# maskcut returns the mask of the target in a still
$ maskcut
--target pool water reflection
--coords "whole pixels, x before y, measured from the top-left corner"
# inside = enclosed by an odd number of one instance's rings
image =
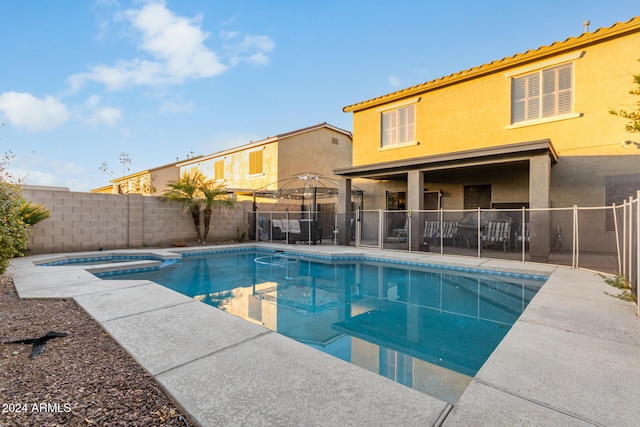
[[[544,282],[541,278],[496,275],[482,272],[444,270],[430,266],[404,265],[358,260],[331,261],[324,259],[281,254],[268,254],[251,252],[192,257],[157,271],[109,277],[119,279],[143,278],[151,280],[242,318],[259,324],[325,352],[425,393],[454,404],[474,376],[502,339]]]

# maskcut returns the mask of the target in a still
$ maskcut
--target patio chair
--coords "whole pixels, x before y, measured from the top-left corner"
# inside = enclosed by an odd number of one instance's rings
[[[425,220],[425,227],[423,235],[423,245],[428,247],[435,239],[439,238],[440,234],[440,222],[437,220]]]
[[[443,224],[443,229],[442,234],[443,240],[447,240],[451,242],[452,245],[455,245],[458,238],[458,221],[445,221]]]
[[[510,243],[511,221],[509,220],[489,220],[481,235],[482,242],[485,247],[490,244],[494,246],[500,244],[502,244],[504,254]]]
[[[407,241],[408,229],[408,218],[404,221],[404,225],[400,228],[396,228],[392,229],[392,235],[391,237],[392,241],[401,242],[405,242]]]
[[[298,222],[296,219],[296,224],[298,224],[298,232],[290,232],[288,243],[305,242],[310,242],[315,245],[318,240],[321,244],[322,240],[321,239],[322,229],[319,225],[318,222],[310,219],[303,219]]]
[[[389,231],[392,233],[385,238],[385,243],[390,243],[395,249],[400,249],[407,244],[408,240],[408,218],[404,220],[404,225],[398,228],[399,224],[398,217],[398,216],[389,222]]]
[[[272,235],[273,240],[282,240],[286,239],[286,236],[299,235],[301,231],[300,226],[299,220],[295,219],[274,219],[271,221]]]
[[[283,221],[279,219],[272,219],[271,222],[271,236],[273,240],[281,240],[285,238],[285,232],[283,228]]]
[[[267,241],[271,239],[270,234],[268,230],[267,229],[268,219],[264,217],[258,217],[258,232],[259,240],[262,241]]]

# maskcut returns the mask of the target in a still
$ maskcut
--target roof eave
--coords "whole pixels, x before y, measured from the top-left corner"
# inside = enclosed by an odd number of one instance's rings
[[[225,150],[176,163],[176,167],[182,167],[220,157],[234,153],[244,151],[275,142],[301,134],[319,129],[324,127],[343,134],[351,138],[353,138],[351,132],[345,130],[329,124],[325,122],[319,124],[270,137],[257,141],[252,142]]]
[[[535,50],[531,50],[456,73],[375,98],[343,107],[343,112],[355,112],[431,91],[505,70],[543,59],[547,57],[556,55],[562,52],[574,50],[609,39],[619,37],[623,35],[640,31],[640,17],[635,17],[624,23],[617,23],[607,28],[600,28],[593,32],[585,33],[576,37],[571,37],[562,42],[556,42],[550,45],[541,47]]]

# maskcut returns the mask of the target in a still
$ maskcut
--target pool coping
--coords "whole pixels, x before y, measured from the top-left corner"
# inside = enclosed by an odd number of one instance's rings
[[[401,263],[423,263],[465,268],[549,276],[547,281],[454,406],[310,348],[253,323],[247,322],[149,281],[138,280],[112,281],[99,279],[88,271],[116,269],[123,265],[73,265],[40,267],[35,264],[51,258],[77,257],[79,253],[42,255],[13,259],[9,270],[20,298],[72,298],[142,365],[186,413],[202,426],[225,424],[451,425],[511,425],[534,420],[536,424],[605,425],[631,423],[640,416],[640,409],[625,400],[636,393],[640,370],[640,321],[636,315],[636,305],[609,296],[617,291],[605,284],[597,272],[537,263],[441,255],[417,252],[382,251],[364,248],[254,243],[206,247],[133,250],[99,252],[101,256],[145,254],[163,259],[209,251],[263,249],[334,258],[359,256]],[[157,268],[158,261],[125,261],[126,267]],[[212,323],[221,326],[213,330],[204,326]]]

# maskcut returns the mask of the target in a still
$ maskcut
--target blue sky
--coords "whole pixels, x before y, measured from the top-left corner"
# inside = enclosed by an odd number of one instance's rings
[[[112,177],[99,171],[105,161],[114,177],[174,162],[178,158],[211,153],[325,121],[342,129],[352,130],[352,115],[342,112],[342,107],[581,34],[585,20],[590,20],[590,31],[628,20],[640,13],[637,1],[565,0],[511,1],[357,1],[339,0],[309,1],[211,1],[25,0],[0,1],[0,151],[14,153],[8,169],[28,184],[67,187],[74,191],[86,191],[107,184]],[[132,161],[124,171],[118,156],[125,151]]]

